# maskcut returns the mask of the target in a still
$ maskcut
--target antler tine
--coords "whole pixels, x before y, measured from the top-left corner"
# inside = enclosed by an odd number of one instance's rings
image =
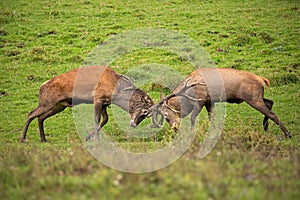
[[[193,78],[192,77],[188,77],[190,78],[187,78],[185,82],[183,87],[177,92],[176,93],[172,93],[164,98],[156,105],[157,107],[157,108],[163,104],[163,102],[165,102],[169,99],[175,96],[185,96],[190,99],[196,101],[203,100],[201,99],[197,99],[189,96],[185,94],[186,91],[192,87],[196,86],[197,85],[207,85],[204,83],[195,82],[189,85],[188,86],[189,81]]]
[[[189,81],[192,77],[191,77],[186,80],[184,85],[179,92],[175,93],[172,93],[161,100],[158,104],[160,105],[164,102],[165,102],[169,99],[175,96],[179,96],[179,94],[183,93],[188,89],[193,86],[193,84],[189,86],[187,86],[187,85]]]
[[[195,82],[189,85],[188,86],[189,81],[193,78],[192,77],[188,77],[190,78],[186,79],[184,86],[180,89],[181,90],[175,93],[174,92],[174,96],[185,96],[191,99],[192,100],[198,100],[198,99],[191,97],[184,93],[187,91],[187,90],[197,85],[207,85],[204,83]]]
[[[161,106],[164,102],[173,97],[176,96],[173,92],[172,94],[168,95],[168,96],[163,98],[160,102],[150,108],[150,109],[153,108],[154,109],[155,108],[156,109]]]
[[[189,77],[188,80],[187,78],[184,85],[179,92],[175,93],[177,96],[182,93],[186,92],[187,90],[197,84],[195,83],[194,83],[188,86],[189,85],[187,85],[192,78],[193,77]]]
[[[158,109],[160,105],[158,104],[156,105],[155,105],[151,107],[150,107],[149,111],[151,112],[153,125],[150,127],[154,128],[157,127],[161,127],[163,122],[163,115],[161,118],[159,122],[158,121],[158,114],[162,115],[160,111]]]

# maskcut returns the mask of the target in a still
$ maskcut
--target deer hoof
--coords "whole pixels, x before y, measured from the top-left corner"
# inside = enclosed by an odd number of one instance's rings
[[[26,143],[27,142],[26,139],[21,138],[19,141],[21,143]]]
[[[292,135],[291,137],[291,134],[287,133],[289,134],[286,134],[286,138],[288,139],[291,139]]]

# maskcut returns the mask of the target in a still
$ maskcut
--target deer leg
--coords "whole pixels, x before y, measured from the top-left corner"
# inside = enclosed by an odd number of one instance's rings
[[[195,122],[196,118],[200,112],[202,110],[203,106],[202,104],[197,104],[199,105],[195,105],[192,111],[191,118],[191,130],[194,130],[195,126]]]
[[[103,112],[101,113],[102,117],[102,121],[100,125],[100,128],[102,128],[108,121],[107,106],[103,106]]]
[[[265,98],[263,99],[266,106],[267,106],[269,110],[272,110],[273,102],[272,100],[266,99]],[[268,119],[269,119],[266,115],[263,121],[264,130],[267,131],[268,129],[268,124],[269,126]]]
[[[39,107],[32,111],[28,114],[28,118],[25,125],[20,142],[25,142],[26,136],[26,134],[28,130],[28,128],[30,124],[33,120],[34,119],[47,112],[50,109],[47,109],[43,107],[39,106]]]
[[[102,122],[100,125],[101,117],[103,114],[104,111],[106,114],[106,109],[102,102],[100,101],[95,101],[94,105],[95,121],[95,127],[94,132],[90,133],[89,134],[86,139],[87,140],[88,140],[92,137],[95,136],[95,140],[98,141],[99,139],[99,138],[98,134],[101,128]],[[107,113],[106,116],[104,113],[104,117],[105,116],[107,117]],[[106,122],[104,124],[108,121],[107,120],[106,118]]]
[[[213,107],[214,109],[214,104],[212,103],[207,103],[209,104],[205,104],[205,107],[208,113],[209,120],[211,121],[212,117]]]
[[[40,137],[42,142],[46,142],[46,140],[44,130],[44,120],[62,111],[67,107],[62,105],[57,105],[57,106],[51,109],[51,110],[44,114],[38,117],[38,124],[40,133]]]
[[[268,118],[269,118],[277,124],[281,129],[284,133],[286,137],[287,138],[291,138],[291,136],[287,129],[285,127],[278,118],[275,113],[270,110],[265,103],[262,98],[258,98],[250,102],[247,101],[247,103],[257,110],[261,112],[263,114]]]
[[[101,129],[108,121],[107,106],[103,106],[101,110],[100,115],[97,115],[100,116],[101,114],[102,118],[101,124],[100,121],[101,118],[99,116],[99,119],[97,119],[98,125],[96,123],[95,134],[95,140],[98,141],[99,141],[99,132]],[[100,123],[100,125],[98,124]]]

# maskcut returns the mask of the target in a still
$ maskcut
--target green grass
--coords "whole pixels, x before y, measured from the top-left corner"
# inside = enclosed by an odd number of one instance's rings
[[[299,104],[300,100],[299,71],[300,62],[299,39],[300,22],[299,3],[295,1],[182,1],[178,0],[168,1],[95,1],[91,0],[71,1],[21,1],[9,0],[0,2],[0,147],[0,183],[1,199],[89,199],[274,199],[299,199],[300,173],[300,155],[299,151],[300,115]],[[81,66],[89,53],[101,43],[113,36],[122,32],[141,28],[160,28],[175,31],[186,35],[201,45],[209,54],[218,67],[226,67],[249,71],[270,79],[271,87],[267,88],[265,96],[275,101],[273,109],[294,137],[290,140],[285,140],[279,128],[271,121],[268,133],[263,132],[262,122],[263,116],[246,104],[227,106],[227,116],[222,136],[211,153],[203,159],[198,159],[197,155],[208,125],[207,114],[204,110],[200,115],[200,127],[192,146],[182,157],[169,167],[155,172],[140,174],[123,173],[107,167],[92,157],[83,146],[76,129],[71,109],[67,109],[63,112],[45,121],[45,130],[48,143],[40,143],[37,122],[33,122],[29,128],[27,145],[18,143],[28,112],[35,108],[38,102],[38,91],[41,84],[56,75]],[[110,66],[120,73],[128,73],[133,68],[154,63],[168,66],[184,75],[189,74],[193,69],[189,62],[179,56],[166,51],[148,48],[134,51],[115,60]],[[175,135],[166,126],[153,138],[126,138],[123,132],[115,129],[117,124],[112,115],[105,129],[123,147],[140,152],[147,146],[152,150],[167,145]],[[157,102],[162,88],[154,84],[140,85]],[[146,120],[140,127],[146,127]],[[123,123],[129,123],[128,119]]]

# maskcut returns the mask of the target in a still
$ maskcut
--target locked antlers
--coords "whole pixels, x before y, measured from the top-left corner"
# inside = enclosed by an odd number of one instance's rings
[[[198,99],[188,95],[187,93],[186,95],[186,91],[193,87],[197,85],[207,85],[204,83],[195,82],[189,85],[188,84],[192,77],[190,77],[186,79],[184,84],[182,88],[177,92],[173,92],[169,95],[165,97],[157,104],[153,106],[149,109],[150,113],[152,113],[152,119],[154,126],[152,127],[161,127],[163,122],[163,116],[159,109],[162,105],[163,104],[167,105],[167,101],[171,98],[177,96],[182,96],[187,98],[193,101],[200,101],[203,99]],[[158,124],[158,114],[162,115],[161,119],[160,120]]]

